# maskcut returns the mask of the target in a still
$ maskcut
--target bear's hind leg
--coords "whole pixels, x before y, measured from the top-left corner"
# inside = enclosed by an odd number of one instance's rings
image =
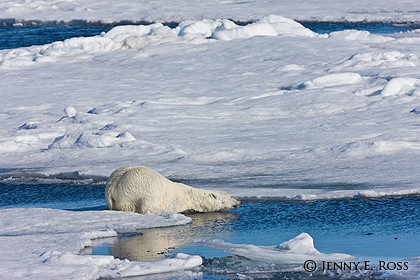
[[[124,203],[122,204],[118,203],[113,205],[116,205],[113,207],[115,207],[114,209],[119,211],[132,212],[137,212],[136,209],[135,205],[134,205],[130,203]]]

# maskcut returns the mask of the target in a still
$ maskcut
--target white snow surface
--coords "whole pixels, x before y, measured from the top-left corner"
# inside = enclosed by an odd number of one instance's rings
[[[350,30],[319,35],[288,18],[272,15],[261,18],[244,27],[226,19],[187,20],[172,28],[157,23],[145,26],[120,26],[96,37],[80,37],[50,44],[0,51],[0,103],[0,141],[1,179],[37,176],[42,177],[71,172],[81,178],[108,177],[113,170],[125,165],[147,165],[173,179],[183,181],[197,187],[217,188],[227,190],[241,197],[275,197],[283,199],[308,199],[418,194],[420,190],[419,170],[420,142],[419,136],[420,64],[417,31],[385,36]]]
[[[217,249],[256,261],[283,264],[303,264],[306,260],[321,261],[348,261],[354,259],[354,257],[347,254],[337,253],[325,254],[318,251],[314,246],[314,239],[307,233],[302,233],[297,236],[276,246],[260,246],[249,244],[234,244],[218,240],[213,240],[209,241],[203,240],[197,240],[195,243]]]
[[[0,18],[33,21],[37,20],[50,21],[63,21],[78,20],[111,22],[125,20],[171,21],[198,20],[205,18],[234,18],[238,20],[247,20],[254,19],[274,13],[300,20],[368,21],[419,21],[420,3],[416,0],[395,1],[385,0],[378,0],[373,3],[368,0],[341,1],[331,0],[318,1],[314,0],[307,0],[303,1],[289,0],[280,1],[272,0],[247,1],[237,0],[191,1],[193,0],[156,1],[138,2],[126,0],[121,0],[117,2],[105,0],[20,0],[14,1],[0,0]]]
[[[175,257],[152,262],[137,262],[117,259],[112,256],[86,255],[79,254],[85,247],[92,246],[96,239],[114,237],[121,233],[136,233],[146,228],[182,225],[191,222],[191,219],[180,214],[168,213],[143,215],[132,213],[112,211],[89,211],[77,212],[39,208],[21,209],[17,208],[0,210],[0,242],[1,246],[0,267],[0,276],[5,279],[83,279],[114,278],[145,275],[158,273],[188,270],[201,265],[202,261],[201,257],[179,254]]]

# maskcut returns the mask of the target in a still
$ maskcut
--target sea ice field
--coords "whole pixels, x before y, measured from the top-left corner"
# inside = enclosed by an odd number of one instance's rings
[[[264,268],[274,278],[295,279],[337,277],[414,279],[419,276],[419,222],[418,217],[420,186],[420,31],[419,26],[420,2],[379,0],[373,4],[366,0],[346,1],[200,1],[151,1],[145,3],[98,1],[25,0],[12,2],[0,0],[1,43],[0,52],[0,193],[2,197],[0,208],[0,276],[9,279],[91,279],[135,276],[221,279],[263,277]],[[172,179],[197,187],[229,191],[244,201],[242,208],[205,221],[205,225],[220,221],[214,235],[206,235],[197,218],[174,213],[140,214],[105,211],[101,188],[113,170],[125,165],[146,165]],[[319,261],[365,259],[409,262],[410,270],[384,274],[376,270],[367,274],[312,275],[303,271],[303,262],[310,256]],[[136,234],[141,237],[178,234],[182,241],[188,228],[199,236],[184,243],[166,246],[163,257],[152,261],[114,257],[111,248]],[[107,254],[81,254],[89,247],[95,252],[102,247]],[[28,29],[47,35],[26,35],[17,38]],[[321,23],[334,26],[318,28]]]

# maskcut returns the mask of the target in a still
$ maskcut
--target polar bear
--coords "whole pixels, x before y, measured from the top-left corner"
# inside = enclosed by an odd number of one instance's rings
[[[142,166],[121,167],[112,173],[106,185],[105,195],[107,201],[108,209],[115,210],[142,213],[175,212],[183,213],[206,212],[222,211],[237,208],[240,204],[239,200],[226,192],[193,188],[185,184],[173,182],[150,168]]]

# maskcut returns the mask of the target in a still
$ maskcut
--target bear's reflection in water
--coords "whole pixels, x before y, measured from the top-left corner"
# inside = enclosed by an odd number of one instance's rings
[[[141,235],[129,237],[121,237],[116,242],[111,245],[110,249],[113,256],[123,259],[127,259],[133,261],[152,261],[164,258],[166,253],[175,248],[192,242],[197,239],[216,239],[230,231],[230,227],[232,227],[232,220],[236,218],[240,214],[225,212],[215,212],[211,213],[193,214],[187,216],[192,217],[192,224],[163,228],[159,228],[144,230]]]

